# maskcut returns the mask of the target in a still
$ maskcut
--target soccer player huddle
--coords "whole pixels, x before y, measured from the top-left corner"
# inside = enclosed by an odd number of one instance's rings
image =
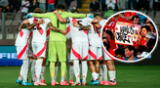
[[[46,13],[41,13],[41,10],[37,8],[35,9],[34,13],[30,13],[25,17],[29,17],[23,21],[20,26],[18,35],[16,41],[17,57],[23,61],[18,78],[15,82],[22,85],[28,85],[43,86],[47,85],[45,82],[45,68],[45,64],[48,60],[49,64],[51,83],[52,86],[59,85],[73,85],[71,86],[80,85],[84,85],[88,84],[92,85],[117,85],[116,78],[116,73],[113,59],[103,47],[103,42],[101,38],[101,30],[102,32],[106,22],[99,13],[93,16],[90,14],[86,14],[74,13],[65,11],[65,7],[62,5],[58,5],[55,11]],[[60,64],[60,71],[61,79],[59,83],[56,79],[57,75],[57,62],[61,63]],[[66,80],[67,66],[68,61],[69,63],[69,72],[70,76],[75,76],[75,80],[73,83],[73,77],[70,77],[68,81]],[[67,50],[66,44],[67,39],[71,39],[71,49],[69,49],[70,53]],[[28,75],[29,69],[31,69],[32,83],[28,82]],[[88,74],[92,77],[91,82],[87,83],[86,79]],[[88,67],[90,70],[91,75],[88,71]]]

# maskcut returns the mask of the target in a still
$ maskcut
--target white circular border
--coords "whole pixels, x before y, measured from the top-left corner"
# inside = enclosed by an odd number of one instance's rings
[[[158,30],[157,26],[156,25],[152,19],[147,15],[146,14],[139,11],[131,10],[125,10],[123,11],[119,11],[114,14],[108,18],[107,17],[106,23],[113,17],[119,14],[127,12],[134,12],[144,16],[148,18],[146,19],[149,19],[152,23],[156,31],[156,42],[153,49],[150,51],[148,55],[147,55],[143,58],[137,59],[139,60],[130,61],[122,60],[118,58],[117,58],[109,53],[106,49],[105,48],[103,43],[103,47],[106,53],[107,51],[109,54],[109,56],[110,56],[116,60],[121,62],[128,63],[135,63],[141,61],[145,59],[150,55],[151,55],[157,46],[159,37]],[[101,34],[102,35],[104,26],[103,27],[101,33]],[[101,37],[102,40],[102,36]]]

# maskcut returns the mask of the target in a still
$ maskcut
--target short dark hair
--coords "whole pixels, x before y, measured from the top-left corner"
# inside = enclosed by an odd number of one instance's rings
[[[65,10],[66,8],[64,4],[60,4],[56,6],[56,10],[57,9]]]
[[[148,31],[146,32],[151,32],[151,30],[149,26],[145,25],[146,26],[142,26],[141,29],[144,28]]]
[[[136,15],[134,16],[133,16],[131,20],[133,21],[135,18],[139,18],[140,17]]]
[[[154,27],[153,23],[150,21],[145,24],[150,24]]]
[[[115,50],[115,54],[118,55],[118,54],[124,56],[124,49],[123,48],[119,48]]]
[[[134,47],[130,45],[126,46],[125,49],[127,49],[131,51],[133,51],[131,50],[135,51],[135,47]]]
[[[134,46],[128,45],[130,46],[126,46],[125,49],[128,49],[130,51],[135,51],[133,53],[135,57],[137,52]]]
[[[20,28],[27,28],[29,24],[22,24],[22,27]]]
[[[35,8],[34,11],[34,13],[43,13],[42,9],[40,8]]]

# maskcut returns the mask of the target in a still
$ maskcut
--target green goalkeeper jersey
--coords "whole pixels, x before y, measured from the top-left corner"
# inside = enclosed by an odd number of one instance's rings
[[[63,23],[59,22],[56,15],[52,12],[47,12],[49,13],[40,14],[36,13],[32,14],[33,17],[46,18],[50,19],[53,26],[54,26],[58,28],[58,30],[66,30],[67,23]],[[66,41],[66,36],[65,35],[61,33],[55,32],[51,30],[49,38],[49,41]],[[62,12],[59,11],[59,13],[62,17],[63,18],[71,17],[76,18],[82,18],[86,17],[86,14],[73,13],[69,12],[64,12],[66,11]]]

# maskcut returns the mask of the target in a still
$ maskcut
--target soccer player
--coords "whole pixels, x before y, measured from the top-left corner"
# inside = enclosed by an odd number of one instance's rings
[[[105,63],[104,58],[102,58],[104,59],[100,61],[100,75],[99,73],[100,77],[99,78],[101,86],[104,82],[104,81],[108,79],[107,76],[107,67]],[[107,20],[103,19],[101,14],[95,14],[95,18],[93,19],[96,19],[99,24],[101,28],[100,27],[100,32],[102,32],[105,25],[106,21]],[[104,53],[102,48],[102,55],[103,57],[103,53]]]
[[[33,53],[36,58],[35,67],[35,71],[36,79],[34,83],[34,85],[46,85],[45,83],[41,82],[40,78],[41,70],[42,72],[42,67],[43,59],[44,59],[46,55],[45,56],[46,52],[46,35],[48,24],[51,22],[49,21],[51,20],[47,19],[31,18],[27,20],[29,21],[29,23],[33,26],[34,26],[33,32],[32,43],[32,47]]]
[[[67,31],[65,31],[62,33],[57,32],[53,30],[52,32],[51,30],[49,41],[49,45],[48,50],[49,48],[48,54],[48,58],[50,62],[50,67],[51,81],[51,85],[55,86],[56,85],[55,74],[55,64],[57,60],[61,63],[61,80],[60,85],[70,85],[65,81],[66,71],[66,38],[65,33],[66,35]],[[65,6],[63,5],[58,5],[56,11],[43,14],[32,14],[33,18],[34,17],[49,18],[50,19],[53,26],[57,28],[58,28],[59,32],[60,31],[66,30],[66,18],[69,17],[86,17],[86,14],[80,14],[68,12],[65,11]],[[58,59],[57,58],[58,56]]]
[[[29,67],[31,74],[31,78],[33,84],[35,81],[35,66],[36,58],[34,57],[31,45],[31,44],[30,42],[29,48],[28,57],[30,60],[29,64],[30,63]]]
[[[89,50],[89,62],[88,60],[90,70],[91,70],[92,77],[92,81],[88,84],[91,84],[96,85],[100,83],[98,79],[99,77],[100,68],[100,64],[99,61],[103,59],[102,56],[102,44],[103,46],[100,36],[100,29],[101,27],[98,22],[97,19],[93,19],[91,26],[91,28],[88,35],[89,37],[89,45],[90,43]]]
[[[30,29],[33,27],[30,27],[28,22],[25,20],[24,20],[20,26],[19,29],[20,29],[17,37],[15,43],[16,48],[17,52],[17,57],[19,60],[23,60],[22,66],[21,67],[19,76],[17,80],[16,79],[16,83],[18,83],[24,85],[32,85],[32,83],[27,82],[27,78],[29,65],[28,52],[28,41],[30,37],[30,32],[31,34]]]
[[[47,82],[45,80],[45,74],[46,66],[47,58],[45,58],[44,57],[42,65],[42,69],[40,79],[41,77],[41,82],[43,83]],[[46,41],[48,45],[48,41],[51,29],[49,28],[49,24],[52,24],[50,23],[49,22],[48,27],[46,33],[47,40],[46,38]],[[46,45],[46,50],[48,50],[48,46]],[[47,57],[47,55],[45,56]],[[46,52],[47,54],[47,51]]]
[[[73,83],[74,73],[73,62],[70,58],[70,52],[71,54],[70,50],[72,45],[71,42],[70,28],[70,26],[68,22],[67,28],[67,32],[66,36],[67,40],[66,45],[67,43],[67,59],[69,70],[69,83],[71,86],[74,82]]]
[[[71,51],[71,55],[70,58],[73,62],[74,73],[76,78],[76,82],[73,84],[71,85],[81,85],[80,78],[81,77],[80,72],[81,72],[79,64],[81,61],[82,73],[82,85],[86,85],[86,80],[88,68],[87,64],[88,54],[89,45],[88,40],[88,31],[90,28],[90,24],[88,23],[91,23],[87,21],[89,21],[87,18],[81,19],[70,18],[70,31],[72,43]]]
[[[116,73],[113,59],[110,58],[112,57],[108,54],[109,53],[105,51],[103,47],[103,59],[104,57],[103,61],[104,59],[103,67],[105,68],[104,65],[105,64],[106,64],[108,69],[103,69],[105,70],[103,72],[104,76],[104,81],[101,82],[101,84],[106,85],[116,85],[117,84],[116,81]],[[95,20],[96,18],[101,26],[101,30],[102,32],[106,24],[106,20],[102,18],[103,17],[99,14],[98,13],[95,17]],[[110,45],[110,49],[111,48],[109,51],[111,53],[113,53],[113,49],[112,51],[111,49],[116,48],[116,47],[113,41],[114,38],[112,37],[115,36],[111,33],[113,32],[110,33],[107,35],[111,34],[107,40],[105,41],[110,41],[111,39]],[[107,81],[107,74],[106,74],[107,72],[109,76],[109,81]],[[105,49],[109,48],[109,47],[105,47]],[[108,70],[108,72],[106,71]]]

